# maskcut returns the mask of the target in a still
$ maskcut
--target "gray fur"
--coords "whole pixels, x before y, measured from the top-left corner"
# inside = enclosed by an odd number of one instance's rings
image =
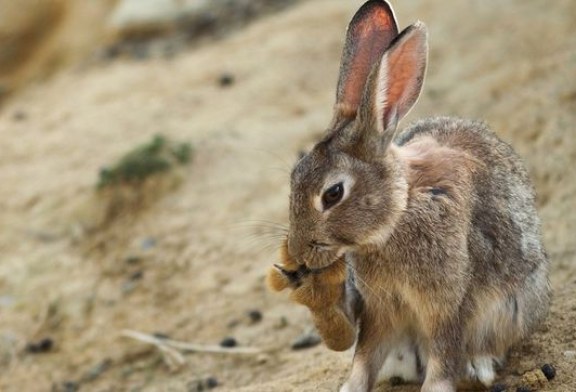
[[[472,378],[488,385],[494,380],[493,363],[504,358],[510,346],[531,333],[547,315],[550,300],[549,261],[542,245],[539,219],[535,208],[534,191],[522,160],[483,123],[455,118],[439,117],[420,120],[397,134],[395,128],[374,126],[379,122],[390,124],[390,118],[378,118],[378,113],[395,113],[394,103],[383,100],[382,80],[394,80],[395,73],[381,75],[387,68],[377,63],[368,77],[357,117],[345,118],[336,109],[334,125],[312,151],[298,162],[291,177],[289,252],[294,259],[312,269],[321,269],[345,254],[349,276],[343,305],[357,322],[358,336],[351,376],[341,391],[370,391],[377,379],[377,375],[388,354],[399,355],[393,342],[401,338],[404,347],[412,347],[422,375],[424,392],[452,392],[459,380]],[[341,172],[355,180],[347,198],[327,211],[319,211],[314,205],[327,181]],[[420,24],[412,26],[403,40],[414,39],[416,49],[426,47],[425,27]],[[418,63],[413,68],[420,73],[425,65]],[[420,52],[416,61],[426,61]],[[411,107],[401,107],[403,113]]]

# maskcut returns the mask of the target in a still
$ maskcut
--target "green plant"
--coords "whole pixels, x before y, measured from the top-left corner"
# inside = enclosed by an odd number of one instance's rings
[[[120,158],[118,162],[111,166],[102,168],[99,174],[99,179],[97,185],[99,189],[122,184],[136,185],[141,183],[151,176],[167,171],[178,165],[183,165],[189,163],[192,155],[192,146],[188,143],[175,143],[168,140],[163,135],[157,135],[149,142],[137,147]]]

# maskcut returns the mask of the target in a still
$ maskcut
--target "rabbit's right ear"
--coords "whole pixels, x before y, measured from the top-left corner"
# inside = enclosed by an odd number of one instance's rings
[[[356,13],[348,27],[341,63],[337,92],[334,123],[346,120],[354,119],[356,115],[370,71],[379,60],[398,34],[397,23],[391,6],[384,0],[369,0]]]

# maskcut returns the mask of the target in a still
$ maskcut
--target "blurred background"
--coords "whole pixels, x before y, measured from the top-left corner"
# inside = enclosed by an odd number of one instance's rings
[[[248,391],[334,391],[347,376],[350,356],[330,352],[317,342],[306,310],[288,302],[286,296],[268,293],[263,281],[286,228],[289,172],[300,151],[308,149],[329,124],[345,27],[362,1],[291,0],[0,0],[0,390],[5,391]],[[549,362],[558,368],[557,379],[538,388],[548,391],[576,391],[576,253],[575,167],[576,76],[576,3],[572,0],[445,0],[393,0],[401,29],[419,18],[429,26],[431,54],[424,92],[407,120],[439,114],[483,119],[526,160],[535,183],[547,249],[552,260],[555,297],[551,316],[542,331],[513,351],[501,379],[513,383],[525,372]],[[192,353],[169,347],[170,339],[204,345],[249,347],[249,353]],[[380,391],[418,391],[417,387],[379,386]]]

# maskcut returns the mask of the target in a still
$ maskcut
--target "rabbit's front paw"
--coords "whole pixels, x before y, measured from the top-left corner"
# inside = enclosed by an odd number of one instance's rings
[[[281,254],[282,264],[274,266],[269,272],[267,278],[268,284],[274,291],[281,291],[287,288],[291,288],[290,299],[305,306],[310,309],[314,323],[325,343],[331,350],[342,351],[352,346],[356,337],[356,331],[353,323],[347,316],[344,311],[346,299],[345,294],[346,266],[343,260],[339,259],[325,268],[312,270],[303,265],[297,263],[289,256],[285,242]]]
[[[274,266],[269,272],[267,278],[268,284],[274,291],[281,291],[287,288],[291,288],[293,290],[290,295],[291,299],[312,309],[326,308],[337,304],[343,299],[344,291],[344,284],[346,277],[346,268],[343,260],[338,260],[327,267],[316,270],[312,270],[303,265],[296,262],[288,255],[286,243],[283,245],[281,253],[282,264]]]

